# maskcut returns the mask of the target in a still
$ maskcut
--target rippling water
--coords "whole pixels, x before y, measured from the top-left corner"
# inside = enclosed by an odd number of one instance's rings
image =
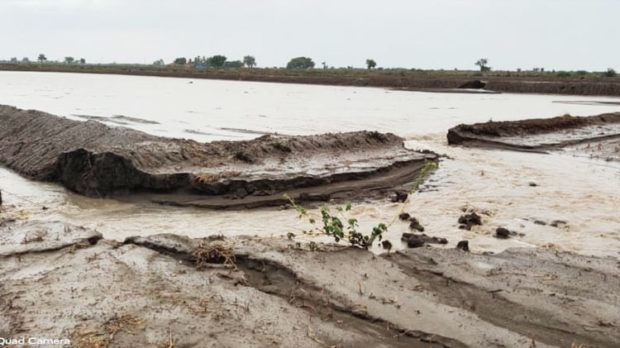
[[[620,98],[509,94],[456,94],[395,91],[383,89],[127,76],[50,73],[0,72],[0,104],[40,110],[81,120],[93,117],[113,126],[125,126],[164,136],[192,138],[199,141],[247,139],[266,133],[305,134],[367,129],[392,132],[408,138],[407,147],[425,148],[449,155],[453,159],[445,160],[422,192],[415,195],[407,210],[420,219],[428,234],[447,237],[452,248],[459,240],[469,239],[472,251],[499,251],[508,247],[533,245],[598,255],[620,255],[620,168],[618,164],[557,154],[546,155],[448,147],[444,141],[447,128],[464,123],[558,116],[562,114],[589,115],[620,110],[618,105],[589,103],[593,101],[619,102]],[[41,219],[62,220],[96,228],[107,237],[121,240],[130,235],[143,235],[167,232],[196,236],[216,234],[237,235],[282,236],[289,232],[297,233],[310,227],[291,211],[272,209],[245,211],[213,211],[166,207],[144,203],[129,203],[106,199],[96,200],[69,193],[57,185],[31,182],[4,168],[0,168],[0,186],[5,202]],[[386,201],[355,204],[353,211],[364,229],[380,221],[390,221],[400,208]],[[456,221],[463,207],[472,207],[486,212],[484,225],[471,231],[458,230]],[[492,233],[500,224],[525,235],[504,241],[492,238]],[[395,223],[387,235],[398,247],[400,234],[408,229],[406,224]],[[549,221],[567,220],[568,226],[559,228],[534,224],[535,220]],[[536,182],[538,186],[529,186],[529,182]]]

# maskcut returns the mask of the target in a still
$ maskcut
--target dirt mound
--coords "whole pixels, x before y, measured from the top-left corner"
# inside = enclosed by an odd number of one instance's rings
[[[468,81],[460,85],[459,88],[466,89],[484,89],[487,84],[487,82],[486,81],[476,80],[471,80],[473,81]]]
[[[434,154],[414,152],[403,147],[403,139],[395,135],[367,131],[307,136],[287,136],[267,135],[248,141],[220,141],[209,143],[200,143],[191,140],[163,138],[120,127],[110,127],[94,121],[79,122],[32,110],[27,111],[7,106],[0,106],[0,162],[26,176],[37,180],[58,181],[71,190],[90,196],[104,196],[139,192],[162,193],[181,192],[194,195],[224,196],[228,199],[242,199],[249,196],[262,197],[252,201],[256,205],[264,205],[269,196],[280,197],[287,190],[309,188],[351,181],[357,182],[345,191],[356,191],[361,181],[391,176],[392,182],[373,182],[370,186],[383,188],[405,184],[426,160],[437,158]],[[312,190],[301,191],[298,196],[313,196]],[[402,171],[409,167],[408,175],[394,175],[395,171]],[[329,196],[334,192],[322,190],[320,196]],[[341,193],[343,187],[333,188]],[[219,201],[215,206],[227,205]]]
[[[534,151],[543,151],[561,148],[574,145],[594,142],[601,143],[600,148],[607,146],[609,141],[617,143],[614,139],[620,138],[620,113],[610,113],[587,117],[578,117],[567,115],[546,119],[532,119],[516,121],[494,122],[479,123],[470,125],[462,124],[452,128],[447,132],[448,144],[457,144],[487,147],[495,147],[519,150]]]

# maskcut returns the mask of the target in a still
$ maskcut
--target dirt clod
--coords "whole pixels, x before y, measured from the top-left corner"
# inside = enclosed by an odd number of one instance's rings
[[[391,199],[392,202],[397,203],[402,203],[406,201],[408,197],[408,192],[404,191],[395,191],[392,196]]]
[[[470,251],[469,247],[468,242],[467,240],[462,240],[457,243],[456,249],[462,250],[463,251],[468,252]]]
[[[446,238],[434,237],[429,236],[425,234],[402,233],[401,241],[406,242],[409,248],[415,248],[423,246],[425,243],[434,244],[447,244],[448,242]]]
[[[502,227],[498,227],[495,232],[495,237],[501,239],[505,239],[509,238],[511,233],[510,232],[508,229]]]
[[[410,226],[409,224],[410,229],[414,229],[419,231],[422,232],[424,231],[424,227],[420,224],[418,219],[414,217],[411,217],[410,220]]]
[[[462,224],[458,227],[462,229],[470,230],[472,226],[477,225],[482,225],[482,221],[480,216],[477,213],[473,212],[472,213],[461,215],[463,216],[459,217],[458,222],[460,224]]]

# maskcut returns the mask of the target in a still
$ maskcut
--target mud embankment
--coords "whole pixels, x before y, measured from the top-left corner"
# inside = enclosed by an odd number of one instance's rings
[[[546,119],[531,119],[516,121],[494,122],[479,123],[470,125],[462,124],[452,128],[447,132],[448,144],[498,148],[521,151],[530,151],[543,152],[555,150],[561,150],[609,160],[620,161],[620,113],[609,113],[587,117],[576,117],[567,115]]]
[[[611,258],[597,258],[537,249],[512,249],[496,255],[477,255],[455,249],[420,248],[379,256],[357,248],[318,244],[311,252],[307,246],[284,239],[269,240],[212,238],[192,239],[172,234],[129,238],[123,243],[102,239],[97,233],[78,227],[56,223],[19,220],[0,224],[4,236],[0,258],[0,337],[24,336],[70,338],[74,346],[191,347],[217,346],[376,347],[617,347],[620,343],[620,322],[618,260]]]
[[[436,154],[416,152],[405,148],[402,137],[367,131],[309,136],[288,136],[268,135],[249,141],[220,141],[209,143],[200,143],[191,140],[164,138],[125,128],[108,126],[94,121],[79,122],[37,111],[0,106],[0,163],[32,179],[59,182],[71,190],[85,195],[99,197],[140,192],[156,202],[217,208],[277,205],[284,203],[283,192],[300,201],[346,198],[368,197],[414,181],[425,162],[437,158]]]
[[[591,76],[558,77],[553,74],[523,75],[516,73],[488,73],[481,76],[477,73],[469,72],[454,73],[445,71],[425,71],[391,70],[380,71],[340,70],[307,70],[267,69],[216,69],[198,70],[180,67],[123,66],[55,65],[51,64],[35,65],[0,64],[0,70],[13,71],[28,71],[84,73],[171,77],[244,81],[310,84],[368,87],[379,87],[421,91],[454,92],[460,89],[477,89],[484,88],[490,91],[517,93],[535,93],[577,95],[595,95],[620,96],[620,78]]]

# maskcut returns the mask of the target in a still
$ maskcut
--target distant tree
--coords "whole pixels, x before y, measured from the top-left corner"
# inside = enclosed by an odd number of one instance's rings
[[[86,60],[84,58],[80,58],[79,61],[80,64],[86,64]]]
[[[256,65],[256,60],[254,56],[248,55],[243,58],[243,63],[246,67],[251,68],[255,67]]]
[[[42,63],[46,61],[47,61],[47,56],[46,58],[45,54],[39,54],[38,58],[37,59],[38,61]]]
[[[288,63],[286,67],[288,69],[309,69],[314,68],[315,64],[311,58],[307,57],[298,57],[291,59]]]
[[[187,59],[184,57],[179,57],[174,60],[174,64],[179,65],[185,65],[187,63]]]
[[[15,57],[13,57],[10,59],[10,63],[15,64],[19,63],[18,62],[18,59]]]
[[[72,64],[75,60],[74,58],[69,56],[70,57],[65,57],[64,62],[67,64]]]
[[[608,77],[613,77],[617,76],[617,74],[615,70],[611,68],[608,68],[606,72],[603,73],[603,76]]]
[[[326,62],[324,61],[321,63],[324,70],[328,69],[328,66]]]
[[[154,60],[153,65],[158,66],[163,66],[165,64],[163,59],[160,59],[155,61]]]
[[[21,62],[25,64],[29,64],[30,62],[29,58],[27,57],[23,57],[21,61]]]
[[[220,55],[216,55],[209,57],[206,61],[207,65],[211,66],[212,67],[219,68],[223,67],[226,62],[227,58],[226,56]]]
[[[481,58],[474,64],[480,67],[480,71],[483,72],[490,71],[491,69],[488,65],[487,67],[488,61],[488,59],[486,58]]]
[[[367,69],[370,69],[368,70],[375,68],[377,64],[376,63],[373,59],[367,59],[366,61]]]
[[[226,68],[240,68],[244,66],[244,64],[242,61],[236,60],[234,61],[225,61],[223,67]]]

